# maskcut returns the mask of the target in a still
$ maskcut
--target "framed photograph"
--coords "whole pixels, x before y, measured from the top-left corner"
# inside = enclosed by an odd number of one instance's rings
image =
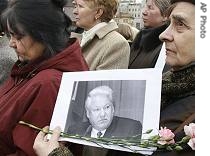
[[[145,154],[151,154],[156,148],[144,148],[136,146],[128,142],[131,141],[140,142],[140,141],[158,133],[159,125],[160,108],[161,90],[162,70],[153,68],[154,69],[137,69],[133,70],[131,69],[111,70],[97,71],[75,72],[70,72],[64,73],[62,79],[56,103],[51,122],[50,127],[52,129],[56,126],[60,126],[65,134],[60,140],[67,141],[92,146],[125,151],[132,152],[137,152]],[[154,130],[149,134],[145,134],[145,132],[150,129]],[[111,141],[115,139],[115,143]],[[121,142],[125,140],[125,144]],[[120,142],[116,142],[117,139]]]

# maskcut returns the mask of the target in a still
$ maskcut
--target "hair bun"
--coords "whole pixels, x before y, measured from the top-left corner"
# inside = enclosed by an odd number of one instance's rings
[[[54,3],[57,7],[62,8],[67,4],[67,0],[51,0],[53,4]]]

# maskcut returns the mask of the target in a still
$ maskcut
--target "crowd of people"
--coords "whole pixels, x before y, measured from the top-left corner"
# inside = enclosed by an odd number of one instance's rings
[[[118,0],[75,0],[71,2],[74,4],[75,25],[85,30],[75,38],[71,32],[72,22],[63,9],[68,0],[0,0],[1,15],[0,62],[0,149],[0,156],[7,156],[11,155],[18,156],[52,156],[56,155],[71,156],[134,156],[139,154],[67,143],[58,141],[61,131],[60,127],[56,127],[53,131],[52,137],[48,140],[45,132],[49,130],[49,126],[59,89],[63,72],[69,72],[93,70],[154,68],[159,56],[163,44],[165,44],[166,59],[165,59],[167,71],[163,69],[161,97],[160,126],[166,127],[175,132],[178,140],[184,135],[183,124],[188,124],[195,121],[195,4],[195,0],[147,0],[142,15],[145,27],[138,32],[130,27],[135,33],[130,41],[125,37],[115,21],[113,20],[118,8]],[[128,121],[114,115],[115,109],[112,94],[112,89],[107,86],[100,86],[91,90],[85,102],[85,106],[88,122],[81,125],[85,127],[83,132],[78,132],[77,126],[72,129],[68,129],[70,133],[86,135],[93,137],[105,137],[113,123],[127,122],[125,129],[130,128],[129,124],[135,125],[137,131],[133,132],[136,134],[142,130],[142,126],[140,122],[136,121]],[[181,155],[186,156],[196,154],[188,145],[185,145],[182,151],[157,151],[153,153],[154,156],[165,155],[176,156]],[[26,121],[32,123],[38,127],[45,127],[38,133],[29,127],[18,124],[20,120]],[[98,124],[99,118],[106,118],[106,122]],[[119,125],[118,129],[123,127]]]

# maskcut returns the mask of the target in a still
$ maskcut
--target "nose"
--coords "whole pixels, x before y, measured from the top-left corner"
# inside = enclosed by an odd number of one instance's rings
[[[142,12],[142,15],[145,16],[147,15],[147,9],[145,7]]]
[[[16,48],[16,43],[15,39],[11,36],[10,40],[9,41],[9,46],[12,48]]]
[[[78,10],[77,7],[74,7],[73,12],[73,14],[76,14],[74,15],[78,14]]]
[[[105,111],[106,110],[102,109],[100,111],[100,116],[103,117],[105,116]]]
[[[163,42],[168,41],[173,41],[173,33],[171,28],[169,24],[169,27],[159,35],[159,39]]]

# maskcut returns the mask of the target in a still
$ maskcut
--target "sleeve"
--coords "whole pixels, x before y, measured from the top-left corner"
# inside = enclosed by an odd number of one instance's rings
[[[103,49],[104,53],[104,56],[103,54],[99,67],[98,65],[96,70],[113,69],[127,69],[128,67],[130,52],[130,47],[128,43],[122,36],[116,32],[117,33],[116,36],[118,36],[120,35],[120,37],[112,38],[108,40],[105,44],[107,45],[103,47],[106,49]]]
[[[21,100],[24,103],[28,103],[27,108],[23,108],[25,109],[23,114],[21,118],[21,120],[29,123],[41,128],[45,126],[50,124],[50,122],[57,96],[60,84],[60,78],[59,78],[55,80],[46,80],[39,83],[36,83],[27,87],[23,92],[22,96],[17,100]],[[17,124],[15,128],[13,130],[13,139],[14,143],[17,148],[16,153],[13,155],[18,156],[24,156],[26,155],[31,156],[35,156],[35,154],[33,148],[33,144],[36,136],[38,132],[35,130],[29,127],[23,125]]]
[[[161,110],[160,125],[160,126],[169,128],[170,129],[173,131],[177,129],[189,116],[195,112],[195,97],[196,96],[192,95],[185,98],[180,99],[164,108],[164,109]]]
[[[73,156],[73,155],[68,148],[64,147],[60,147],[55,149],[47,156]]]

